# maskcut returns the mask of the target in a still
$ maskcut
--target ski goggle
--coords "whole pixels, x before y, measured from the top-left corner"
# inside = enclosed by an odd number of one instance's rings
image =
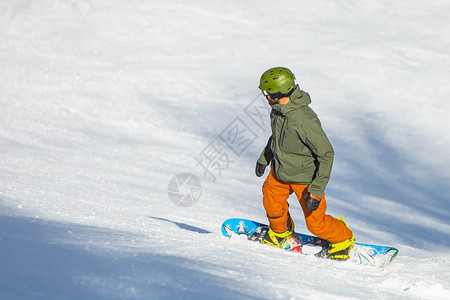
[[[266,90],[261,90],[262,93],[266,98],[270,96],[270,98],[276,102],[281,98],[286,97],[286,95],[281,93],[282,92],[278,92],[273,94],[268,93]]]

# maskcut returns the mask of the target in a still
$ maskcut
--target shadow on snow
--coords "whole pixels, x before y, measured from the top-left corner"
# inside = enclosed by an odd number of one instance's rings
[[[186,224],[173,221],[163,218],[149,216],[149,218],[151,218],[157,220],[165,221],[173,224],[177,226],[182,229],[198,233],[203,234],[207,234],[211,233],[211,232],[201,228]]]
[[[449,224],[450,216],[449,212],[450,204],[449,200],[450,188],[444,174],[439,174],[439,170],[435,170],[421,166],[412,160],[406,153],[402,153],[397,147],[387,142],[383,132],[377,124],[374,117],[365,116],[364,120],[358,120],[358,125],[365,134],[364,149],[359,149],[345,141],[337,140],[333,142],[336,154],[336,165],[341,160],[353,169],[344,176],[332,176],[328,190],[328,195],[347,201],[347,205],[343,211],[348,210],[351,215],[370,225],[395,235],[401,241],[412,246],[422,248],[429,248],[429,243],[450,248],[450,233],[440,228],[435,228],[425,220],[433,220],[435,224]],[[372,198],[384,199],[390,202],[370,203],[369,207],[365,207],[364,201],[378,201]],[[356,196],[359,193],[360,197],[368,199],[362,199]],[[401,211],[392,211],[397,208]]]
[[[148,242],[148,237],[127,233],[80,225],[45,221],[29,218],[4,216],[0,216],[0,299],[163,299],[172,298],[195,299],[203,298],[246,299],[253,297],[232,289],[236,282],[202,271],[208,269],[208,263],[169,255],[146,252],[142,244]],[[185,229],[199,232],[198,229],[180,224]]]

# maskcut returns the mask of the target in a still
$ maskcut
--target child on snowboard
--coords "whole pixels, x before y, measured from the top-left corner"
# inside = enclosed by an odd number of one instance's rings
[[[295,84],[295,76],[288,68],[280,67],[275,67],[264,72],[260,79],[259,87],[272,108],[270,115],[272,134],[268,142],[256,164],[255,174],[259,177],[263,175],[266,167],[271,163],[271,169],[268,176],[263,185],[263,204],[271,227],[260,242],[283,248],[289,247],[294,248],[298,243],[294,231],[294,224],[289,213],[289,205],[287,201],[291,193],[295,193],[303,210],[307,227],[309,231],[320,238],[327,240],[330,244],[329,248],[324,250],[321,254],[333,259],[342,260],[347,260],[354,243],[354,236],[342,218],[338,219],[326,214],[326,204],[324,190],[329,180],[334,156],[334,151],[321,126],[319,119],[312,109],[308,106],[311,102],[309,94],[301,90],[299,86]]]

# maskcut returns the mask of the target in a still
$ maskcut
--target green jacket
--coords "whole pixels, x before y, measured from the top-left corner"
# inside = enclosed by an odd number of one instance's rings
[[[271,161],[276,175],[280,179],[287,182],[305,184],[309,185],[308,191],[316,196],[321,197],[329,180],[334,156],[334,151],[328,139],[321,126],[319,119],[312,109],[308,106],[311,102],[309,94],[301,90],[297,84],[290,98],[290,102],[284,105],[278,104],[273,105],[270,117],[271,121],[272,135],[269,140],[258,161],[260,163],[267,166]]]

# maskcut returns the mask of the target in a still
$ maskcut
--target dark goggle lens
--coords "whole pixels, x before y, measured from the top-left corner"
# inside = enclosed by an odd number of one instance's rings
[[[278,92],[273,94],[268,93],[266,90],[262,90],[262,94],[267,98],[269,96],[276,102],[281,98],[285,97],[287,95],[280,93],[282,92]]]

